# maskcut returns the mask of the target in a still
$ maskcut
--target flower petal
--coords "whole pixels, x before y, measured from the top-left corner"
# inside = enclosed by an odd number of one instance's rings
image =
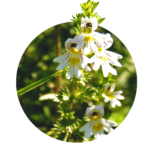
[[[106,50],[105,49],[106,54],[110,57],[117,58],[115,59],[119,59],[123,58],[122,55],[118,54],[117,53]]]
[[[93,65],[93,70],[97,70],[101,67],[99,66],[103,63],[99,60],[101,59],[96,59],[95,57],[94,67]]]
[[[104,77],[107,77],[108,75],[109,70],[107,69],[109,69],[107,65],[109,64],[107,63],[108,64],[102,63],[102,69]]]
[[[81,77],[82,79],[82,73],[78,66],[74,66],[74,73],[76,77],[80,79]]]
[[[124,96],[120,95],[116,95],[116,97],[115,95],[116,99],[124,100]]]
[[[69,57],[69,53],[68,52],[66,53],[65,54],[58,57],[54,58],[53,62],[57,62],[61,63],[63,61],[67,60],[68,62]]]
[[[86,43],[86,45],[84,49],[84,54],[86,55],[90,53],[90,47],[89,43]]]
[[[98,48],[94,42],[93,40],[90,44],[90,46],[91,50],[95,53],[98,53]]]
[[[90,126],[90,122],[87,123],[78,130],[81,132],[85,132]]]
[[[63,61],[65,62],[60,63],[56,69],[57,70],[61,70],[65,68],[68,64],[68,61]]]
[[[68,79],[72,78],[72,77],[74,74],[74,68],[71,66],[69,66],[68,72],[66,74],[66,78]]]
[[[109,120],[107,120],[103,118],[101,118],[101,123],[106,126],[109,127],[116,127],[118,124],[116,122]]]
[[[76,49],[81,49],[83,47],[84,43],[83,38],[82,39],[80,35],[77,35],[73,38],[72,43],[77,43]]]
[[[108,64],[108,69],[111,74],[116,75],[117,75],[117,71]]]
[[[115,101],[113,100],[109,101],[111,102],[111,106],[114,108],[116,105]]]
[[[92,134],[92,126],[91,126],[86,130],[84,138],[85,137],[86,138],[90,138],[90,137]]]
[[[112,128],[104,126],[103,129],[108,133],[112,131],[111,128],[112,130]]]
[[[109,98],[107,96],[104,101],[105,102],[107,102],[105,103],[109,102]]]
[[[121,91],[116,91],[112,93],[113,95],[114,96],[119,95],[123,93],[123,91],[119,90]]]
[[[65,42],[65,47],[68,51],[70,48],[69,49],[70,46],[71,41],[72,43],[72,38],[68,38]]]
[[[121,102],[116,99],[114,100],[116,104],[116,105],[121,106]]]
[[[122,65],[118,60],[111,57],[111,59],[108,55],[108,58],[111,64],[119,67],[122,67]]]

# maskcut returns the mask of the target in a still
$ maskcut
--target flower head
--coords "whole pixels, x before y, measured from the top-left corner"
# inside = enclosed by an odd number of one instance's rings
[[[105,85],[105,93],[102,94],[102,96],[106,99],[103,101],[107,102],[110,101],[111,102],[111,106],[114,108],[116,105],[121,106],[120,100],[119,102],[117,99],[122,100],[124,99],[124,96],[120,95],[121,94],[124,92],[120,91],[116,91],[114,92],[115,87],[115,83],[109,84],[109,83]]]
[[[67,79],[69,79],[74,75],[78,78],[82,78],[82,74],[81,69],[82,68],[87,71],[89,71],[91,70],[89,66],[86,64],[90,63],[89,57],[88,59],[87,57],[83,55],[83,49],[82,51],[83,44],[84,44],[82,39],[78,36],[74,36],[76,37],[72,39],[70,38],[69,37],[65,43],[65,46],[68,51],[68,52],[61,56],[55,58],[53,61],[56,62],[60,63],[56,69],[56,70],[60,70],[66,67],[66,66],[70,66],[69,67],[68,71],[66,75]]]
[[[93,35],[94,31],[95,30],[96,30],[98,26],[98,22],[96,17],[93,18],[89,17],[91,18],[85,17],[87,18],[81,18],[81,25],[82,33],[79,35],[83,40],[85,44],[84,53],[87,54],[92,50],[93,52],[97,52],[98,50],[94,42],[94,40],[95,40]]]
[[[90,62],[94,62],[93,70],[97,70],[101,67],[99,66],[102,66],[102,69],[104,77],[107,77],[109,72],[114,75],[117,75],[117,71],[109,65],[111,64],[115,66],[121,67],[122,66],[118,60],[119,59],[123,58],[122,57],[122,55],[106,50],[105,47],[109,48],[108,47],[112,45],[110,43],[112,42],[109,42],[109,40],[112,41],[110,36],[108,36],[110,34],[107,34],[108,37],[109,37],[106,42],[106,39],[105,42],[106,43],[104,47],[103,45],[102,47],[103,43],[101,45],[101,43],[96,41],[96,44],[98,48],[98,52],[96,53],[95,54],[90,60],[92,61]],[[105,34],[105,36],[103,35],[105,38],[106,36]]]
[[[79,131],[81,132],[85,132],[85,138],[89,138],[93,133],[95,136],[95,137],[103,135],[105,135],[104,131],[106,131],[108,133],[112,131],[113,129],[111,128],[117,126],[117,123],[116,123],[112,121],[103,119],[102,117],[104,114],[104,110],[102,106],[101,105],[97,105],[97,106],[88,107],[86,110],[86,114],[87,116],[90,120],[89,122],[82,127],[81,127]]]

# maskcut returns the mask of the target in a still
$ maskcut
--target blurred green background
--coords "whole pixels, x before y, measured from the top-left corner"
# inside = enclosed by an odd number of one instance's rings
[[[75,34],[74,27],[73,23],[69,22],[52,27],[46,30],[37,36],[30,44],[26,49],[22,56],[18,66],[17,77],[17,90],[18,90],[36,81],[56,72],[56,68],[58,64],[53,62],[53,59],[58,56],[65,53],[65,49],[64,42],[69,38],[74,38]],[[54,78],[46,83],[18,97],[21,105],[25,113],[32,123],[38,128],[45,133],[51,130],[54,124],[60,116],[60,112],[57,112],[60,103],[54,101],[50,99],[48,94],[57,94],[60,88],[67,86],[68,88],[72,86],[65,76],[65,71],[58,77]],[[116,106],[115,108],[111,108],[110,102],[106,104],[104,118],[115,121],[119,124],[124,120],[131,108],[135,98],[137,83],[137,79],[135,67],[134,63],[130,54],[123,43],[111,32],[103,28],[99,27],[96,31],[103,33],[110,33],[114,41],[112,46],[108,50],[115,52],[123,56],[124,57],[118,61],[122,64],[122,67],[117,67],[113,66],[118,72],[116,87],[115,91],[122,90],[125,100],[121,101],[122,105],[121,107]],[[95,78],[93,71],[92,74],[93,79],[90,83],[89,82],[90,86],[99,87],[101,81],[101,77]],[[77,114],[81,119],[85,111],[88,104],[82,104],[78,110]],[[47,98],[42,99],[42,95],[47,95]],[[102,107],[104,104],[103,99],[102,101]]]

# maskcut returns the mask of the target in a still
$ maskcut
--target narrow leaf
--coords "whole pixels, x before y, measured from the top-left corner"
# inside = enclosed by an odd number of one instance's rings
[[[39,86],[43,84],[54,77],[55,77],[60,74],[63,70],[59,70],[61,71],[58,71],[53,74],[46,77],[31,84],[17,91],[17,94],[20,95],[21,95]]]

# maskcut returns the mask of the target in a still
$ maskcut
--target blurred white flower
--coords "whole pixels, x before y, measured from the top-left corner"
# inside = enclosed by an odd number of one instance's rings
[[[90,120],[89,122],[82,127],[81,127],[79,131],[81,132],[85,132],[85,136],[83,137],[88,138],[90,138],[93,133],[96,139],[97,137],[105,135],[104,131],[108,133],[112,131],[113,129],[111,128],[117,126],[117,123],[109,120],[104,120],[106,119],[101,118],[104,114],[104,110],[102,106],[101,105],[97,105],[97,106],[88,107],[86,110],[86,114],[87,116]]]
[[[66,66],[70,66],[69,67],[68,71],[66,75],[67,79],[69,79],[74,75],[78,78],[82,78],[82,74],[81,69],[82,68],[86,71],[90,71],[91,69],[88,65],[89,62],[90,64],[90,59],[84,55],[82,50],[81,48],[83,47],[84,43],[80,36],[77,36],[76,34],[75,38],[72,39],[70,38],[69,37],[65,43],[65,46],[68,51],[68,52],[61,56],[55,58],[53,61],[56,62],[60,63],[56,69],[56,70],[60,70],[66,67]]]
[[[106,99],[104,100],[106,103],[110,101],[111,102],[111,106],[114,108],[116,105],[121,106],[120,100],[119,102],[117,99],[122,100],[125,98],[123,97],[125,96],[119,95],[123,93],[123,91],[117,91],[113,92],[115,88],[115,83],[109,84],[109,83],[105,85],[105,93],[102,94],[102,96]]]

